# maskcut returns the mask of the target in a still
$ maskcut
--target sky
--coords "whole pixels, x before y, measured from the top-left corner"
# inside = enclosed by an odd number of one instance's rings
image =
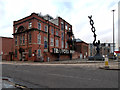
[[[88,16],[92,15],[92,20],[93,18],[95,29],[96,27],[97,40],[99,40],[103,43],[112,43],[113,39],[113,13],[111,10],[115,9],[114,15],[115,33],[115,42],[118,43],[118,4],[119,0],[0,0],[0,36],[10,37],[14,37],[12,36],[13,32],[13,21],[15,21],[23,18],[24,17],[28,16],[32,13],[34,12],[36,13],[40,13],[43,15],[48,14],[54,17],[55,18],[58,16],[62,17],[64,19],[72,25],[72,27],[75,38],[79,38],[84,41],[88,43],[92,43],[94,39],[93,34],[91,30],[91,26],[90,25]]]

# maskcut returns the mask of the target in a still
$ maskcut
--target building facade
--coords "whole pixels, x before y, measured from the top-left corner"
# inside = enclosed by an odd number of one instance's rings
[[[14,59],[13,56],[13,51],[12,53],[13,49],[13,38],[9,37],[0,37],[0,56],[2,56],[2,60],[13,60]]]
[[[42,61],[43,61],[62,60],[70,58],[70,59],[74,58],[71,56],[74,54],[74,50],[73,43],[74,43],[72,37],[73,39],[72,25],[71,25],[63,19],[60,17],[56,17],[55,19],[51,16],[47,14],[47,15],[44,16],[40,14],[34,13],[31,14],[31,15],[17,21],[14,21],[13,24],[13,30],[14,48],[14,60],[23,60]]]
[[[89,58],[88,57],[88,49],[89,47],[88,46],[90,45],[80,39],[76,39],[75,42],[76,40],[75,45],[76,49],[75,50],[77,53],[78,54],[78,58],[83,59]]]
[[[118,48],[120,52],[120,0],[118,3]]]
[[[101,43],[100,46],[100,54],[105,56],[106,54],[108,56],[112,54],[113,52],[113,43]],[[91,42],[89,45],[89,56],[94,56],[96,53],[96,48]],[[114,46],[115,46],[115,45],[114,44]]]

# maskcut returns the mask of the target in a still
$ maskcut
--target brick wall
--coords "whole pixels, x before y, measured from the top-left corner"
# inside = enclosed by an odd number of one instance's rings
[[[11,59],[8,57],[10,57],[9,54],[10,56],[9,52],[13,52],[13,38],[2,37],[2,50],[3,54],[2,55],[2,59],[9,60]]]

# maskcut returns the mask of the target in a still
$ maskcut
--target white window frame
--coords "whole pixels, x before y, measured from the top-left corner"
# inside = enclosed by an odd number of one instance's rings
[[[29,43],[32,43],[32,35],[33,34],[29,33],[29,40],[28,38]]]
[[[54,29],[52,27],[51,32],[52,36],[54,33]]]
[[[24,45],[25,43],[25,35],[23,35],[23,39],[22,40]]]
[[[41,30],[41,24],[42,23],[38,22],[38,29]],[[39,25],[40,23],[40,27]]]
[[[15,28],[15,33],[17,33],[17,29],[18,30],[16,26]]]
[[[41,44],[41,37],[40,32],[37,37],[37,43],[40,44]]]
[[[59,45],[59,40],[56,40],[56,47],[60,46]]]
[[[62,46],[63,49],[64,47],[64,41],[62,39],[61,45],[62,43],[61,47]]]
[[[44,29],[45,27],[45,32],[48,32],[48,26],[46,24],[45,26]],[[47,30],[46,31],[46,29],[47,29]]]
[[[65,29],[67,30],[68,29],[68,25],[66,23],[65,25]]]
[[[60,35],[59,34],[58,30],[56,30],[56,36]]]
[[[71,31],[71,28],[69,26],[69,31]]]
[[[65,23],[61,22],[61,30],[64,30],[64,24]]]
[[[68,48],[68,43],[66,41],[65,46],[65,48]]]
[[[55,39],[51,38],[50,43],[51,46],[54,46],[54,40]]]
[[[40,57],[41,55],[41,49],[39,49],[37,50],[38,54],[37,56]]]
[[[15,45],[17,45],[17,36],[15,36]]]
[[[62,31],[61,37],[63,41],[64,39],[64,33]]]
[[[46,35],[44,38],[44,49],[45,47],[45,40],[47,43],[47,49],[48,47],[48,41]]]
[[[32,27],[32,22],[29,22],[28,30],[29,29],[33,28]]]
[[[20,35],[20,46],[22,43],[22,35]]]

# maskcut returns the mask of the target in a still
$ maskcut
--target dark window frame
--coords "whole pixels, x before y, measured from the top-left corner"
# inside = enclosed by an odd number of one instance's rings
[[[32,48],[29,48],[28,53],[29,57],[33,56],[32,55]]]
[[[15,49],[15,56],[17,59],[17,49]]]

